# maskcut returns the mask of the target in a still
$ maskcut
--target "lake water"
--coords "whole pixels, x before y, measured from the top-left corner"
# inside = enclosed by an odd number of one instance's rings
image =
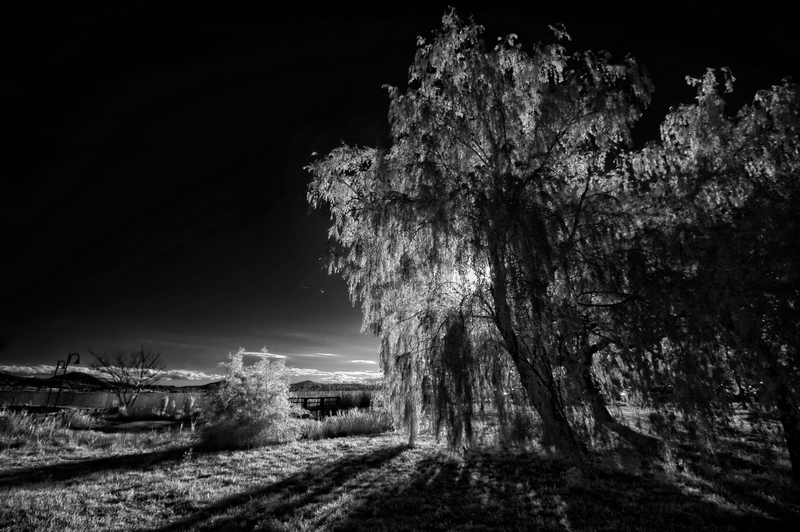
[[[160,411],[164,405],[164,398],[168,398],[167,412],[181,411],[189,405],[193,396],[195,400],[195,406],[199,407],[202,400],[202,394],[193,393],[177,393],[152,392],[140,394],[136,401],[130,414],[149,413],[153,411]],[[62,391],[58,401],[58,406],[69,406],[81,408],[111,408],[117,405],[117,396],[112,392],[84,392]],[[0,405],[20,405],[43,406],[48,402],[48,391],[0,391]],[[52,390],[49,401],[50,406],[54,406],[59,390]]]

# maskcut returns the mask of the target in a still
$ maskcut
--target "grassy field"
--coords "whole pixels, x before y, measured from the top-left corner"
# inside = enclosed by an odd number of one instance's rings
[[[800,521],[800,489],[790,481],[788,459],[770,430],[736,432],[720,438],[714,454],[689,446],[674,446],[670,459],[654,468],[645,467],[637,457],[620,451],[599,456],[582,470],[536,450],[526,452],[479,449],[465,453],[452,453],[425,434],[416,448],[407,448],[401,435],[392,434],[299,441],[248,451],[199,452],[192,432],[117,434],[55,429],[24,440],[7,437],[0,444],[0,529],[9,531],[170,530],[224,531],[229,530],[475,530],[792,530]]]

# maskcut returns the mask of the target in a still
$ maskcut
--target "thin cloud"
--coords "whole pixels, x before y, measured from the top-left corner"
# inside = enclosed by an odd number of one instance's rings
[[[352,363],[359,364],[373,364],[377,365],[377,361],[367,360],[356,359],[358,360],[353,360],[349,361]]]
[[[225,375],[209,374],[203,372],[188,370],[175,369],[173,370],[165,370],[160,376],[162,380],[210,380],[215,381],[224,379]]]
[[[311,354],[305,354],[299,356],[312,357],[338,357],[341,355],[330,353],[315,353]]]
[[[149,345],[165,345],[191,349],[198,350],[213,350],[217,349],[216,347],[205,345],[196,344],[181,342],[165,340],[161,340],[149,338],[145,338],[143,341],[144,344]]]
[[[360,383],[373,382],[382,378],[383,376],[382,372],[378,371],[322,371],[315,369],[307,369],[303,368],[289,367],[287,371],[291,377],[299,377],[317,380],[323,382],[337,382]]]
[[[284,359],[288,357],[282,354],[270,353],[265,347],[260,351],[254,352],[250,351],[246,351],[245,349],[240,347],[237,353],[239,355],[247,355],[260,357],[265,358],[273,358]]]
[[[345,382],[352,383],[367,383],[382,379],[383,375],[381,371],[329,371],[292,367],[286,367],[289,377],[311,379],[322,382],[337,383]],[[42,365],[0,365],[0,371],[22,377],[33,377],[42,378],[53,377],[54,365]],[[161,381],[196,380],[203,380],[216,381],[225,379],[225,375],[215,374],[183,369],[168,369],[160,374]],[[68,371],[73,371],[91,374],[100,377],[104,375],[88,366],[70,365]],[[365,363],[376,364],[370,360],[357,363]],[[254,355],[265,355],[261,352],[255,352]]]
[[[21,377],[48,377],[53,376],[55,369],[55,365],[49,365],[41,364],[39,365],[0,365],[0,371]],[[79,366],[71,366],[67,369],[76,371],[89,372]],[[58,373],[61,373],[60,368]]]
[[[23,377],[53,377],[56,365],[39,364],[41,365],[0,365],[0,371]],[[71,364],[68,368],[68,372],[77,372],[86,373],[98,376],[98,372],[87,366],[75,365]],[[63,369],[59,367],[58,374],[63,373]]]
[[[254,356],[265,358],[275,358],[284,359],[288,356],[279,354],[272,353],[250,352],[245,351],[238,354]]]

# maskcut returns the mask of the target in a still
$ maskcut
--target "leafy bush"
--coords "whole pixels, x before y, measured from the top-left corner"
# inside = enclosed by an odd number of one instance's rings
[[[203,442],[206,446],[217,449],[251,448],[289,440],[296,437],[297,427],[291,416],[292,408],[289,401],[289,382],[284,362],[280,360],[270,360],[265,357],[252,365],[244,366],[242,350],[236,354],[229,355],[230,362],[221,364],[227,371],[227,377],[219,388],[210,396],[205,414],[209,420],[203,435]]]
[[[370,411],[348,410],[336,416],[329,416],[308,430],[306,437],[310,439],[319,439],[383,433],[392,429],[391,417],[384,411]]]

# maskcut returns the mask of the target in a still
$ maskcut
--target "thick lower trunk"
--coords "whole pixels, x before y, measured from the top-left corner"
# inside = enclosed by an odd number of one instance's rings
[[[567,419],[560,400],[553,379],[546,375],[538,374],[529,366],[523,362],[517,364],[521,381],[526,391],[531,405],[537,412],[542,420],[544,432],[542,439],[542,443],[545,447],[554,446],[562,453],[569,458],[580,460],[588,454],[588,450],[585,444],[580,440]]]
[[[419,422],[417,414],[417,408],[413,396],[407,399],[406,407],[407,413],[406,411],[409,434],[408,447],[415,447],[419,428]]]
[[[614,433],[646,456],[653,458],[661,457],[662,451],[662,442],[657,438],[639,432],[616,420],[609,411],[604,400],[600,394],[592,397],[590,402],[593,416],[597,427],[605,429]]]
[[[795,482],[800,482],[800,410],[798,403],[785,379],[780,379],[778,386],[778,396],[777,405],[782,426],[790,458],[792,469],[792,476]]]
[[[592,371],[593,359],[594,355],[611,343],[605,340],[591,346],[585,345],[578,354],[573,373],[574,380],[581,388],[582,393],[589,404],[594,420],[596,429],[601,428],[614,433],[628,443],[647,456],[658,457],[661,452],[661,441],[657,438],[641,433],[616,420],[609,410],[600,386],[597,382]]]
[[[769,377],[772,381],[776,391],[776,404],[781,424],[783,429],[792,468],[792,476],[795,482],[800,482],[800,408],[799,399],[793,391],[789,368],[782,366],[769,345],[761,343],[759,347],[763,357],[769,363]]]
[[[542,420],[544,432],[542,442],[546,447],[554,446],[562,453],[571,458],[580,459],[588,453],[586,446],[581,442],[567,419],[551,372],[541,369],[535,369],[533,365],[537,363],[536,354],[523,353],[516,335],[512,329],[498,324],[507,349],[519,374],[521,382],[527,393],[529,403],[537,412]]]
[[[548,447],[552,445],[567,457],[579,460],[589,452],[586,447],[578,438],[566,417],[553,377],[546,359],[546,351],[542,349],[531,351],[530,347],[524,347],[518,336],[515,320],[508,298],[507,281],[507,273],[502,251],[497,244],[504,236],[498,234],[496,238],[490,238],[491,251],[492,287],[491,293],[494,305],[494,320],[506,348],[519,374],[522,385],[526,389],[529,401],[542,419],[544,431],[543,442]]]

